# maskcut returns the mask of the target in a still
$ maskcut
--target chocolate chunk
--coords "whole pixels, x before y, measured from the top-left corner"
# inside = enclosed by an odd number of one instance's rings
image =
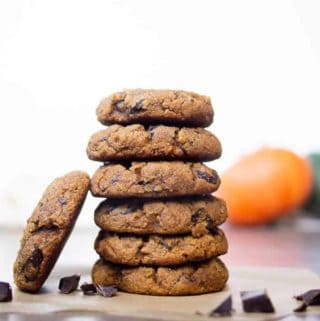
[[[142,111],[143,109],[143,99],[139,101],[131,108],[130,113],[138,113]]]
[[[10,284],[6,282],[0,282],[0,302],[8,302],[12,301],[12,290]]]
[[[76,290],[77,290],[79,283],[80,279],[80,275],[72,275],[70,276],[61,278],[59,284],[59,289],[61,293],[68,294]]]
[[[97,293],[97,294],[104,297],[111,297],[116,295],[118,291],[117,287],[115,286],[102,286],[97,284],[95,285]]]
[[[218,233],[218,228],[214,225],[212,220],[210,219],[212,218],[206,218],[207,228],[213,235],[217,235],[219,232]]]
[[[101,137],[99,141],[102,142],[106,142],[107,141],[107,137],[106,136],[102,136],[104,137]]]
[[[197,169],[196,174],[200,179],[203,179],[210,183],[215,184],[217,184],[218,180],[218,177],[215,175],[214,174],[210,175],[207,173],[203,171],[199,170],[198,171]]]
[[[83,295],[93,295],[97,293],[97,290],[95,285],[91,283],[83,283],[80,287],[80,288],[83,293]]]
[[[191,222],[195,224],[198,223],[198,222],[201,212],[202,209],[198,209],[192,214],[191,218]]]
[[[320,305],[320,289],[312,289],[300,295],[296,296],[295,295],[295,299],[300,300],[298,301],[303,301],[301,305],[299,305],[295,310],[294,308],[294,312],[305,312],[308,306],[316,305]]]
[[[246,312],[251,312],[270,313],[274,313],[275,311],[272,303],[266,291],[267,290],[255,290],[253,291],[241,291],[240,294],[242,302],[243,310]]]
[[[59,203],[62,205],[66,205],[67,203],[66,199],[64,197],[60,197],[59,199]]]
[[[210,312],[209,316],[214,317],[222,317],[231,316],[232,314],[233,309],[232,308],[232,297],[231,295],[227,297],[220,305]]]
[[[28,281],[32,281],[36,279],[38,275],[39,269],[40,271],[40,266],[43,260],[43,255],[41,250],[37,247],[35,247],[31,255],[27,260],[23,268],[25,275],[26,280]]]
[[[313,289],[295,297],[295,299],[300,300],[298,301],[303,301],[308,305],[320,305],[320,289]]]

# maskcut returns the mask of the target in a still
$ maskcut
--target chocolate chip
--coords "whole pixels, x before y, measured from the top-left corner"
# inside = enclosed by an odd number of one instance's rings
[[[107,137],[105,136],[104,136],[100,138],[99,142],[106,142],[107,141]]]
[[[214,317],[224,317],[231,316],[232,314],[233,309],[232,308],[232,296],[230,295],[217,307],[209,313],[209,316]]]
[[[80,279],[80,275],[72,275],[70,276],[61,278],[59,284],[59,289],[61,293],[68,294],[76,290],[77,290],[79,283]]]
[[[93,295],[97,293],[97,290],[95,285],[91,283],[83,283],[80,287],[80,288],[83,293],[83,295]]]
[[[209,174],[205,172],[200,170],[196,170],[196,174],[198,177],[198,178],[206,180],[208,182],[213,184],[217,184],[218,180],[217,174],[216,176],[215,174],[209,175]]]
[[[0,302],[8,302],[12,301],[12,290],[10,284],[6,282],[0,282]]]
[[[95,283],[96,290],[98,295],[105,297],[111,297],[116,295],[118,291],[117,287],[115,286],[103,286],[96,284]]]
[[[198,209],[192,214],[191,218],[191,222],[195,224],[198,223],[198,222],[201,212],[202,209]]]
[[[298,301],[303,301],[308,305],[320,305],[320,289],[313,289],[295,297],[295,299],[300,300]]]
[[[216,227],[211,219],[212,218],[207,217],[209,218],[206,218],[207,229],[212,233],[210,234],[217,235],[218,235],[218,228]]]
[[[253,291],[241,291],[240,294],[242,302],[243,310],[250,313],[252,312],[269,313],[274,313],[275,311],[272,303],[266,291],[267,290],[255,290]]]
[[[66,205],[67,204],[67,200],[63,197],[59,197],[59,199],[58,199],[60,204],[62,205]]]
[[[144,180],[140,180],[136,183],[139,185],[145,185],[145,181]]]
[[[308,306],[316,305],[320,305],[320,289],[312,289],[300,295],[296,296],[295,295],[295,299],[300,300],[298,301],[303,301],[302,304],[295,309],[294,308],[294,312],[305,312]]]
[[[138,113],[142,111],[143,109],[143,99],[139,101],[130,109],[130,113]]]
[[[37,247],[35,247],[31,255],[27,260],[23,268],[25,275],[26,280],[29,281],[33,281],[38,277],[38,273],[40,268],[40,266],[43,260],[43,255],[41,250]]]

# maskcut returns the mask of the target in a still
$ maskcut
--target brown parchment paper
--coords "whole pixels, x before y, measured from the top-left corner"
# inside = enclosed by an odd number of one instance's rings
[[[230,279],[224,291],[216,293],[194,296],[172,297],[159,297],[119,293],[116,297],[108,298],[96,296],[83,296],[80,291],[67,295],[58,293],[58,285],[59,277],[81,272],[81,282],[90,282],[89,267],[78,268],[72,267],[56,270],[42,292],[36,295],[23,293],[14,288],[14,300],[10,303],[0,303],[0,317],[3,312],[37,313],[47,313],[92,311],[105,313],[109,315],[122,316],[131,318],[163,320],[222,320],[226,321],[231,320],[270,320],[293,313],[292,310],[300,304],[292,297],[312,288],[320,288],[320,278],[314,273],[305,269],[275,268],[235,267],[230,268]],[[242,311],[239,290],[246,290],[261,289],[267,289],[277,312],[273,314],[247,314]],[[221,301],[232,292],[235,312],[231,318],[211,318],[206,315],[221,302]],[[320,315],[320,307],[308,307],[308,313]],[[198,312],[203,315],[195,314]]]

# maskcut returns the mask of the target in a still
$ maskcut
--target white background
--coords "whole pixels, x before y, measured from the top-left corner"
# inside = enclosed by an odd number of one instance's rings
[[[90,135],[102,127],[95,119],[95,108],[102,97],[123,88],[141,87],[152,88],[171,88],[191,90],[211,96],[216,112],[215,123],[209,128],[220,137],[224,147],[224,157],[212,165],[221,171],[242,154],[253,150],[262,145],[283,146],[291,148],[302,154],[318,149],[320,145],[319,121],[320,89],[320,1],[199,1],[164,1],[22,1],[0,0],[0,128],[1,150],[0,183],[0,224],[22,224],[29,215],[47,184],[55,177],[74,169],[83,169],[92,174],[97,165],[86,158],[85,148]],[[90,197],[80,218],[80,225],[92,226],[93,209],[98,201]]]

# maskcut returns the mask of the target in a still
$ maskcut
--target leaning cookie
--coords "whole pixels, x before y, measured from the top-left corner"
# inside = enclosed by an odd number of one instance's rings
[[[195,93],[178,90],[164,90],[142,89],[132,89],[115,93],[101,101],[96,111],[98,119],[102,124],[108,125],[118,123],[118,124],[147,123],[159,123],[172,125],[196,127],[207,127],[213,122],[213,109],[209,97],[200,95]]]
[[[149,197],[147,198],[183,196],[209,194],[217,190],[220,184],[220,179],[215,171],[201,163],[187,163],[180,161],[173,161],[171,162],[163,161],[157,162],[134,162],[126,166],[119,164],[106,164],[98,169],[93,176],[91,182],[91,192],[95,196],[115,198],[138,197]]]
[[[220,225],[225,222],[227,215],[227,210],[225,202],[221,199],[208,195],[207,196],[172,199],[140,200],[136,199],[132,200],[120,200],[108,199],[102,202],[97,208],[95,212],[95,223],[103,230],[120,233],[149,234],[156,234],[167,235],[192,233],[193,237],[198,237],[208,233],[212,227]]]
[[[143,266],[135,267],[130,267],[122,265],[117,265],[101,260],[96,262],[92,270],[92,281],[103,286],[116,285],[120,290],[131,293],[154,295],[192,295],[218,291],[223,289],[228,279],[228,270],[221,260],[216,257],[208,261],[199,263],[190,263],[182,266],[162,267],[147,267]]]
[[[214,257],[225,254],[228,249],[228,244],[225,235],[221,229],[216,228],[209,233],[197,238],[192,237],[191,235],[179,236],[166,236],[152,235],[146,236],[128,235],[124,235],[100,231],[95,243],[95,248],[98,254],[103,258],[114,263],[134,266],[141,265],[153,265],[164,266],[182,264],[189,262],[205,260]]]
[[[14,265],[14,280],[19,289],[29,292],[38,292],[49,275],[63,247],[71,232],[82,206],[88,191],[90,183],[89,177],[85,172],[75,171],[54,180],[47,188],[37,206],[28,220],[21,242],[21,246]]]
[[[183,128],[164,126],[162,125],[145,127],[139,124],[134,124],[129,126],[113,125],[92,135],[88,144],[87,151],[88,157],[93,160],[100,161],[142,160],[171,160],[176,159],[187,160],[210,161],[220,157],[222,150],[221,145],[216,136],[202,128]]]

